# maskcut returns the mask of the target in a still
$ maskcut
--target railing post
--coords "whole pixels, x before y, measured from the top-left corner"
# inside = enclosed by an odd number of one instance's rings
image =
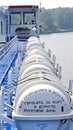
[[[11,68],[8,73],[8,104],[11,105],[12,99],[11,95],[12,96],[11,90],[12,78],[12,73],[13,69]],[[8,117],[12,117],[11,113],[11,109],[9,107],[7,110],[7,115]]]
[[[52,63],[55,69],[56,60],[56,56],[54,54],[52,57]]]
[[[49,56],[51,57],[51,53],[52,53],[50,49],[48,51]]]
[[[73,93],[73,80],[69,80],[69,86],[68,90],[70,95],[72,95]]]
[[[59,63],[57,63],[57,65],[56,69],[58,78],[61,79],[62,78],[61,74],[62,76],[62,65],[61,67]]]
[[[0,110],[0,115],[4,113],[4,87],[1,87],[0,92],[0,107],[1,105]],[[4,121],[0,119],[0,130],[3,130],[3,125]]]
[[[18,56],[18,63],[20,69],[21,63],[21,51],[19,51]]]
[[[18,59],[17,57],[15,64],[15,68],[13,69],[15,69],[16,81],[18,78],[20,68]]]

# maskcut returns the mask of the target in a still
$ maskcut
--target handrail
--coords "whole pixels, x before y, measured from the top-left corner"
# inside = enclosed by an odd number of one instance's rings
[[[3,58],[6,53],[10,50],[13,45],[14,47],[14,45],[18,40],[17,36],[14,37],[14,38],[3,47],[0,49],[0,60]]]
[[[6,44],[6,46],[2,47],[0,50],[0,64],[1,66],[5,65],[5,67],[2,71],[2,67],[0,70],[0,85],[1,85],[3,80],[5,76],[8,71],[8,70],[10,67],[16,55],[18,50],[17,51],[18,47],[18,39],[16,35],[11,41]],[[9,58],[10,57],[12,58]],[[7,59],[7,60],[6,61],[6,59]]]

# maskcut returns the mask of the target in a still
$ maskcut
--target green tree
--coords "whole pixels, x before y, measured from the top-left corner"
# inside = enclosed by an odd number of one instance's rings
[[[48,9],[42,8],[40,14],[40,23],[42,27],[41,26],[40,32],[42,33],[46,33],[57,32],[60,31],[58,32],[63,31],[72,31],[73,29],[73,8],[62,8]]]

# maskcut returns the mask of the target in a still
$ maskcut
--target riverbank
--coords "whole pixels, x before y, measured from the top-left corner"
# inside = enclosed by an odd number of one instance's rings
[[[73,28],[71,31],[71,29],[69,30],[64,30],[54,31],[47,33],[40,33],[40,35],[48,34],[57,33],[64,33],[69,32],[73,32]]]

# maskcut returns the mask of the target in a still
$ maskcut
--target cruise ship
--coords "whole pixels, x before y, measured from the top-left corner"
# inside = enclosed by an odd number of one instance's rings
[[[62,74],[61,73],[62,68],[57,62],[56,64],[56,59],[55,55],[52,55],[51,50],[46,51],[44,45],[41,43],[40,38],[39,32],[40,28],[39,21],[39,10],[38,6],[28,5],[11,5],[9,6],[4,6],[0,7],[0,130],[72,130],[73,128],[73,103],[72,80],[70,80],[69,88],[64,87],[61,81]]]

